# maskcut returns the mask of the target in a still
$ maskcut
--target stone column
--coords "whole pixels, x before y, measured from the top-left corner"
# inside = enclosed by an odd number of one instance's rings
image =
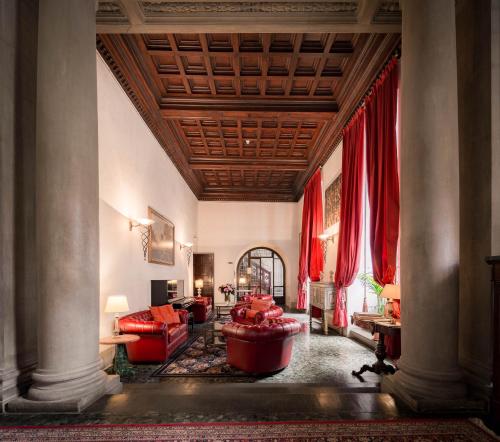
[[[99,251],[97,101],[95,35],[95,0],[40,0],[39,7],[37,97],[37,154],[36,177],[37,189],[36,214],[39,310],[38,325],[38,367],[33,376],[34,383],[28,393],[27,400],[20,400],[8,405],[10,410],[79,411],[105,393],[106,377],[98,351],[99,307]]]
[[[401,261],[402,355],[396,375],[384,378],[383,389],[395,393],[416,409],[431,408],[435,404],[442,408],[465,396],[465,389],[458,363],[458,300],[459,236],[459,162],[455,4],[454,0],[404,0],[403,4],[401,116],[402,120],[400,157],[401,165]]]

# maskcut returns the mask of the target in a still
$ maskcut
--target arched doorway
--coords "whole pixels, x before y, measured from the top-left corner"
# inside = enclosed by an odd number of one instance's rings
[[[285,305],[285,273],[286,271],[283,259],[276,251],[266,247],[257,247],[249,250],[242,255],[238,262],[237,269],[237,287],[240,292],[245,291],[252,293],[272,294],[276,304],[281,305]]]

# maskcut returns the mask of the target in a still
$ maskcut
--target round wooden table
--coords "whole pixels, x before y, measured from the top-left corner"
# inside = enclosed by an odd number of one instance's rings
[[[135,374],[135,370],[131,364],[128,361],[125,344],[135,342],[139,340],[141,336],[130,334],[123,334],[125,335],[120,335],[101,338],[99,341],[100,344],[105,345],[116,345],[116,349],[113,364],[113,372],[119,375],[132,376]]]

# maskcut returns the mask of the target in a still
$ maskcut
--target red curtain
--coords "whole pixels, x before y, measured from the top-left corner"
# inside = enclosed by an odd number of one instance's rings
[[[342,174],[342,182],[339,239],[335,277],[335,284],[337,292],[333,321],[333,325],[339,327],[347,327],[347,318],[345,289],[352,284],[358,272],[360,254],[362,227],[363,168],[364,120],[364,110],[360,108],[343,131]]]
[[[323,270],[323,255],[321,245],[321,241],[318,237],[323,231],[322,183],[321,178],[321,171],[319,168],[310,179],[305,188],[303,202],[301,239],[299,263],[297,309],[305,309],[307,305],[306,285],[308,276],[313,281],[318,281]]]
[[[368,190],[370,209],[370,242],[372,258],[374,279],[382,285],[393,283],[396,271],[397,249],[399,233],[399,184],[396,135],[397,97],[398,79],[397,60],[393,59],[385,69],[375,84],[372,93],[366,100],[366,134],[367,140],[366,159]]]

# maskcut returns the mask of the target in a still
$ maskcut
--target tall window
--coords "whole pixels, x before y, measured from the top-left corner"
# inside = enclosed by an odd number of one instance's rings
[[[240,258],[237,268],[237,287],[240,293],[246,292],[257,294],[272,294],[277,305],[285,305],[285,267],[282,259],[278,253],[271,249],[262,247],[252,249],[248,251]]]

